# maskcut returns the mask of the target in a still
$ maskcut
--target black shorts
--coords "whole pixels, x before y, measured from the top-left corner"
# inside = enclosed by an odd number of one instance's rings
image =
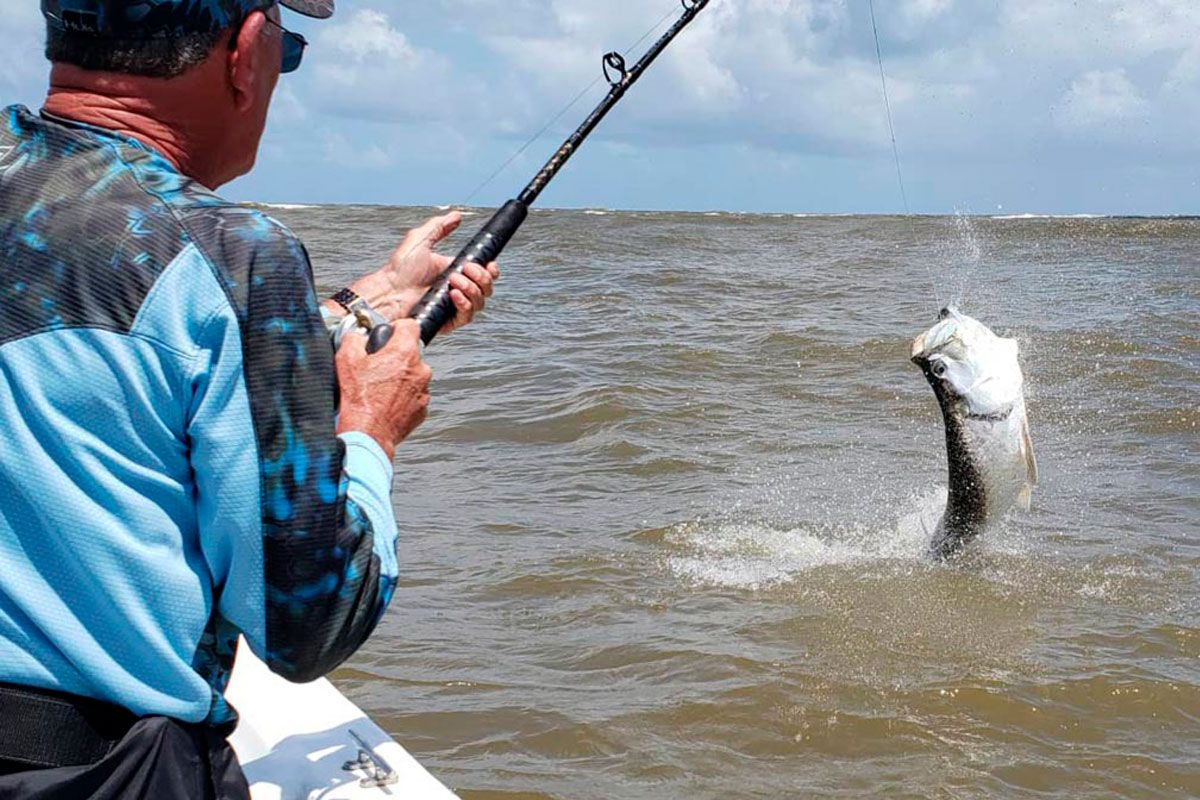
[[[17,763],[0,760],[0,800],[249,800],[249,790],[244,774],[226,738],[228,731],[201,725],[194,725],[163,717],[147,717],[137,721],[103,759],[93,765],[36,769]]]

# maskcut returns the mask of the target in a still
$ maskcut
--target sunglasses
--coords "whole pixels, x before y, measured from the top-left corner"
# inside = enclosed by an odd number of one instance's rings
[[[266,21],[279,29],[282,33],[282,49],[281,74],[294,72],[300,67],[308,42],[302,35],[288,30],[279,23],[266,16]]]
[[[265,20],[283,32],[283,60],[280,66],[280,73],[286,74],[300,69],[300,61],[304,60],[304,51],[308,44],[307,38],[289,30],[269,17]]]
[[[291,73],[297,70],[301,64],[305,50],[309,44],[302,35],[288,30],[279,23],[264,15],[266,22],[280,30],[282,34],[281,74]],[[238,33],[236,29],[230,42],[230,48],[236,48]]]

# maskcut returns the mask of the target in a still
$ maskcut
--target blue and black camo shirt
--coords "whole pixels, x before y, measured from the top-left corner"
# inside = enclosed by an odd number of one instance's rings
[[[315,679],[349,657],[370,634],[389,602],[397,575],[395,522],[390,501],[391,465],[378,445],[364,434],[335,435],[337,389],[332,347],[322,323],[307,254],[291,232],[258,211],[228,203],[177,172],[167,160],[141,144],[113,133],[12,107],[0,112],[0,682],[54,689],[120,704],[139,714],[221,723],[233,718],[222,698],[239,632],[274,671],[294,680]]]

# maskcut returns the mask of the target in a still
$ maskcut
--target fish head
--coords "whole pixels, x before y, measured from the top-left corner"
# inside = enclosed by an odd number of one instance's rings
[[[1019,347],[1016,340],[998,336],[983,324],[950,306],[940,312],[938,322],[914,340],[911,352],[911,360],[921,368],[945,412],[984,417],[1008,413],[1023,396],[1023,377],[1019,364]]]

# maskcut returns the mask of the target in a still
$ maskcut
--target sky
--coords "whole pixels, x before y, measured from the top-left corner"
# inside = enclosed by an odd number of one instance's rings
[[[1198,214],[1200,208],[1200,5],[1196,0],[874,0],[909,208],[918,213]],[[602,54],[630,47],[680,0],[340,0],[336,17],[320,23],[286,12],[284,24],[304,33],[312,43],[301,71],[282,78],[255,171],[222,190],[235,200],[493,206],[516,194],[605,92],[601,81],[481,192],[477,187],[599,75]],[[714,0],[593,135],[542,197],[542,206],[815,213],[902,213],[905,209],[896,174],[867,0]],[[0,0],[0,103],[41,104],[48,68],[40,54],[44,33],[36,0]]]

